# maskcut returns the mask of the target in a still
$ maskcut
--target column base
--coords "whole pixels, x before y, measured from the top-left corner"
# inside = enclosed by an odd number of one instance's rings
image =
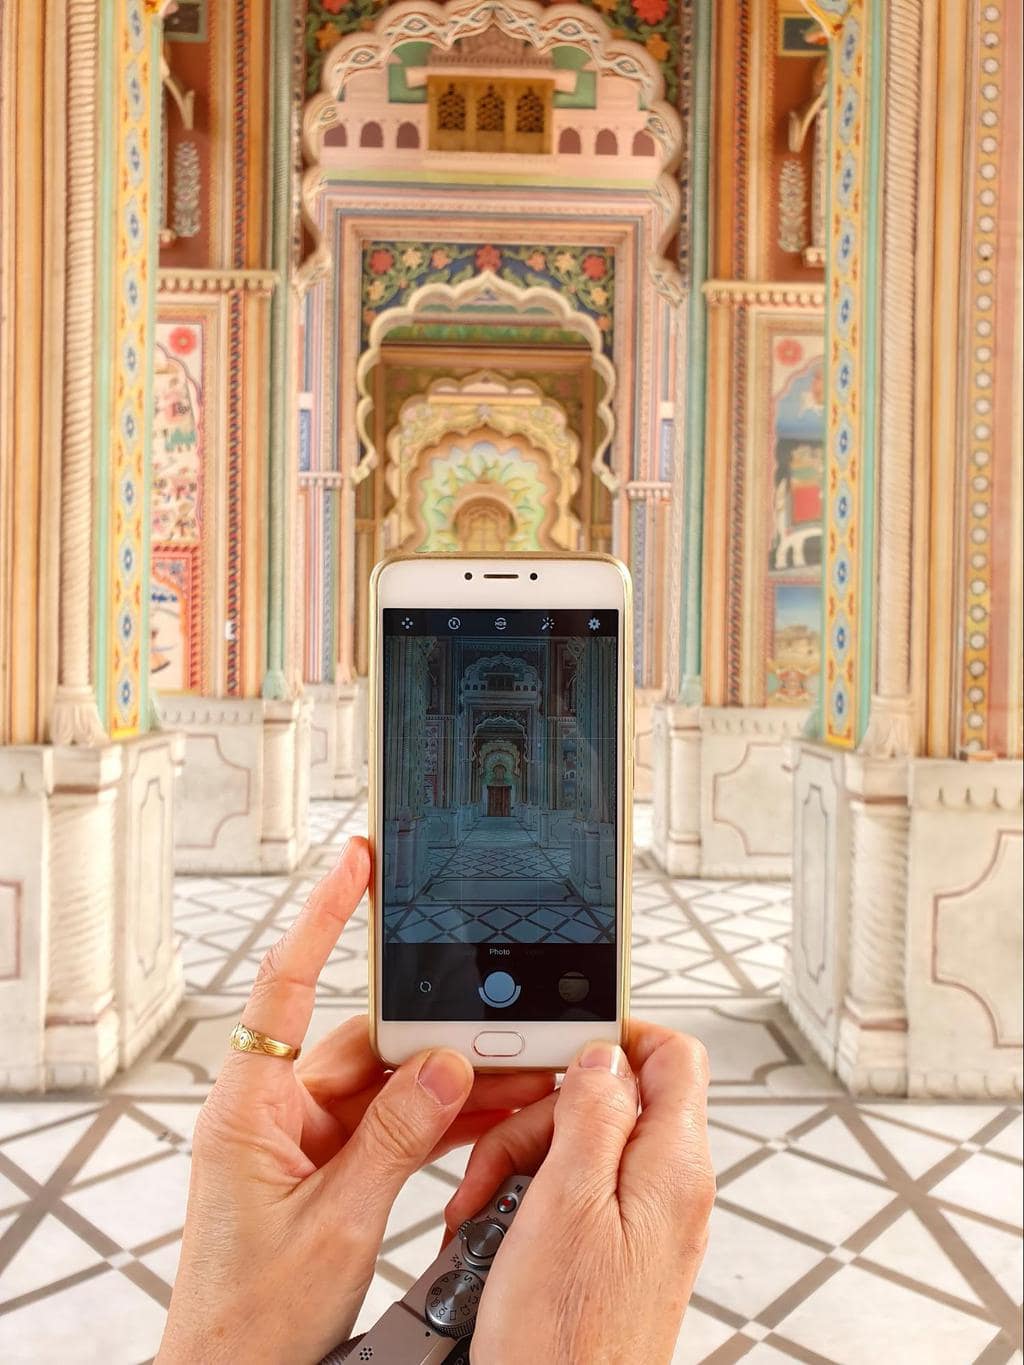
[[[699,724],[700,708],[667,702],[654,705],[651,712],[653,825],[651,851],[655,859],[669,875],[677,877],[695,877],[700,875],[701,842],[699,793],[701,749]]]
[[[365,680],[351,683],[306,684],[306,695],[312,699],[310,793],[314,799],[351,799],[359,795],[366,787],[366,695]]]
[[[172,924],[172,817],[175,781],[182,753],[181,737],[160,732],[123,742],[95,747],[32,746],[0,749],[0,820],[6,836],[0,854],[0,1090],[21,1092],[101,1086],[122,1066],[129,1064],[172,1016],[183,996],[183,973]]]
[[[855,1095],[1017,1099],[1024,1077],[1024,1030],[1019,985],[1023,960],[1021,916],[1022,789],[1020,764],[1010,761],[979,763],[925,759],[866,759],[804,740],[793,743],[794,893],[793,934],[783,997],[795,1021],[819,1055]],[[892,933],[870,935],[870,978],[851,987],[850,944],[861,944],[865,924],[885,897],[897,895]],[[873,844],[858,828],[905,804],[907,821],[893,821],[888,860],[864,857]],[[892,1003],[864,1006],[853,995],[870,992],[872,979],[885,985],[879,999]]]
[[[163,725],[185,733],[185,754],[175,811],[175,871],[221,875],[291,872],[309,848],[308,812],[311,702],[304,700],[223,699],[165,696],[158,701]]]
[[[788,745],[806,724],[806,711],[783,708],[691,707],[665,702],[653,709],[653,790],[655,806],[652,851],[659,864],[673,876],[749,879],[789,878],[792,870],[791,779],[788,767]]]

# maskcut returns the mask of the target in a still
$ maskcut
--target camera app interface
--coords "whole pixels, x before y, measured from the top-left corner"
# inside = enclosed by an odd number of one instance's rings
[[[616,1014],[617,762],[618,611],[385,610],[383,614],[383,1017],[389,1019],[610,1020]]]

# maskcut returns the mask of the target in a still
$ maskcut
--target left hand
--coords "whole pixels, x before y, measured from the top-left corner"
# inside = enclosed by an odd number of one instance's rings
[[[442,1049],[420,1054],[390,1074],[370,1049],[366,1018],[359,1016],[337,1027],[297,1061],[231,1050],[199,1115],[193,1142],[193,1165],[180,1264],[158,1362],[162,1365],[248,1361],[315,1362],[350,1333],[372,1276],[391,1206],[409,1175],[453,1147],[474,1141],[509,1114],[552,1091],[554,1078],[545,1072],[478,1077],[461,1054]],[[366,840],[353,839],[283,938],[267,952],[241,1019],[246,1025],[294,1045],[302,1041],[312,1015],[317,978],[368,883],[370,863]]]

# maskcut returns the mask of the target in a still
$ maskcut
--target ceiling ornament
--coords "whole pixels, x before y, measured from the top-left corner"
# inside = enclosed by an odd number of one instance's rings
[[[647,264],[657,288],[674,302],[681,301],[684,291],[677,267],[665,254],[678,231],[682,196],[674,172],[682,153],[682,124],[677,110],[664,99],[664,78],[657,61],[639,43],[615,38],[598,14],[580,5],[562,4],[544,7],[529,0],[453,0],[445,7],[426,0],[405,0],[384,9],[370,31],[347,34],[331,49],[322,67],[321,90],[306,102],[303,115],[303,146],[308,165],[302,181],[303,216],[312,247],[292,278],[299,294],[330,274],[331,254],[320,224],[318,206],[326,179],[321,162],[324,135],[339,117],[338,101],[349,75],[384,67],[401,44],[416,40],[450,53],[456,43],[478,38],[494,43],[493,30],[531,46],[540,57],[559,45],[583,49],[599,73],[628,79],[638,85],[638,98],[647,111],[646,129],[655,140],[660,165],[650,194],[658,212],[657,242]]]

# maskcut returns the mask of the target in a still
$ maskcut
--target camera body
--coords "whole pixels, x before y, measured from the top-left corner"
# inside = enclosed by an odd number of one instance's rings
[[[459,1233],[397,1303],[393,1304],[355,1345],[335,1348],[320,1365],[338,1365],[342,1362],[379,1365],[456,1365],[469,1359],[468,1349],[487,1275],[530,1184],[531,1176],[514,1175],[505,1180],[486,1205],[460,1227]]]

